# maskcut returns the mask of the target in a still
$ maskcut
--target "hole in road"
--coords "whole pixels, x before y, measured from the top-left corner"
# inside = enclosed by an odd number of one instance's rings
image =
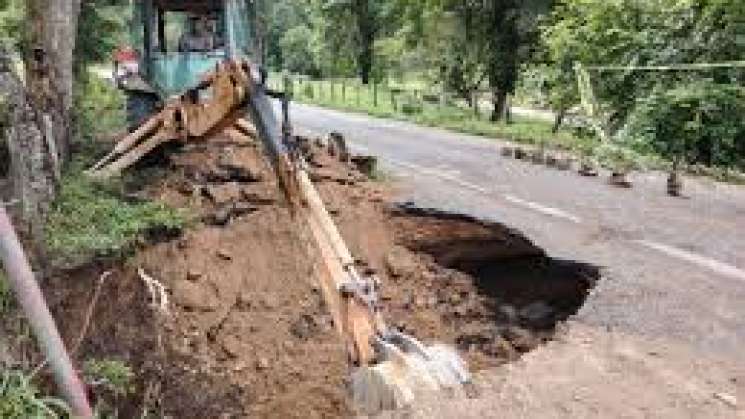
[[[477,369],[511,360],[552,338],[556,331],[556,326],[578,312],[601,276],[599,267],[590,264],[554,258],[528,240],[522,233],[498,223],[487,222],[467,216],[403,205],[394,211],[397,228],[397,242],[421,257],[430,258],[431,263],[444,270],[423,287],[433,295],[434,306],[453,333],[452,340],[470,359],[472,365]]]

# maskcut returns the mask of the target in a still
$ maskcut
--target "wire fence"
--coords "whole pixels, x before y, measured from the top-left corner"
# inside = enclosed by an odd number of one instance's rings
[[[413,116],[427,112],[448,112],[479,119],[488,119],[492,105],[490,91],[474,91],[469,98],[442,91],[439,87],[426,88],[414,87],[410,85],[387,82],[371,81],[365,85],[358,79],[339,78],[335,79],[314,79],[302,75],[272,74],[269,78],[269,87],[274,90],[288,92],[296,101],[323,105],[345,109],[356,109],[378,114],[400,114]]]

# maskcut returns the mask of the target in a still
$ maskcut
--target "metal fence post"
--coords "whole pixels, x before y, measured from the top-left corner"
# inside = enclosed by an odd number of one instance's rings
[[[55,382],[61,392],[68,403],[74,417],[86,419],[93,417],[93,413],[83,386],[73,366],[52,316],[47,306],[42,293],[4,207],[0,206],[0,256],[10,284],[19,303],[53,372]]]

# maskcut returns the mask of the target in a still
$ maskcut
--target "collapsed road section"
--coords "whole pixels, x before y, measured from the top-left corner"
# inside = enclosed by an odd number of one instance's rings
[[[137,371],[137,390],[128,399],[121,414],[138,414],[144,410],[177,417],[216,417],[222,415],[261,417],[318,417],[351,415],[347,348],[339,336],[316,276],[321,268],[317,253],[289,208],[257,140],[239,141],[226,135],[216,135],[158,159],[167,162],[168,171],[145,188],[146,195],[193,212],[200,221],[176,239],[169,233],[159,242],[143,246],[125,266],[119,266],[104,287],[88,337],[77,355],[82,359],[106,356],[125,360]],[[599,276],[595,267],[551,259],[520,234],[501,225],[409,206],[391,205],[388,185],[365,175],[358,167],[310,141],[305,144],[309,175],[351,251],[356,268],[365,275],[376,275],[380,282],[379,299],[389,326],[426,342],[438,341],[456,348],[473,373],[514,360],[553,336],[556,324],[575,312]],[[60,328],[66,339],[77,335],[84,320],[93,283],[103,266],[72,272],[49,285],[50,302],[58,317],[68,319]],[[167,289],[167,310],[151,305],[152,298],[138,273],[140,269]]]

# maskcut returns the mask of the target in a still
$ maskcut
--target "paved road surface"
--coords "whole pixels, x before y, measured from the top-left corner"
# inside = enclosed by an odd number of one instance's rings
[[[379,155],[384,170],[392,173],[401,189],[401,200],[413,200],[420,205],[459,211],[500,222],[519,230],[555,257],[582,261],[606,267],[604,277],[570,327],[592,334],[599,343],[617,334],[656,348],[672,347],[669,366],[705,359],[724,360],[726,368],[703,368],[712,375],[703,382],[714,383],[717,377],[730,376],[731,392],[741,391],[745,382],[742,370],[745,365],[745,188],[698,179],[687,181],[684,199],[665,196],[665,178],[660,174],[641,174],[632,177],[634,187],[628,190],[611,187],[601,178],[584,178],[574,174],[501,157],[498,150],[502,142],[399,122],[293,104],[292,116],[296,129],[321,135],[333,129],[345,134],[355,152]],[[690,388],[701,388],[700,383],[675,383]],[[666,385],[669,380],[657,380],[655,385]],[[608,353],[606,359],[616,359],[616,354]],[[674,406],[687,402],[675,399]],[[585,384],[594,386],[592,377]],[[745,404],[743,393],[739,404]]]

